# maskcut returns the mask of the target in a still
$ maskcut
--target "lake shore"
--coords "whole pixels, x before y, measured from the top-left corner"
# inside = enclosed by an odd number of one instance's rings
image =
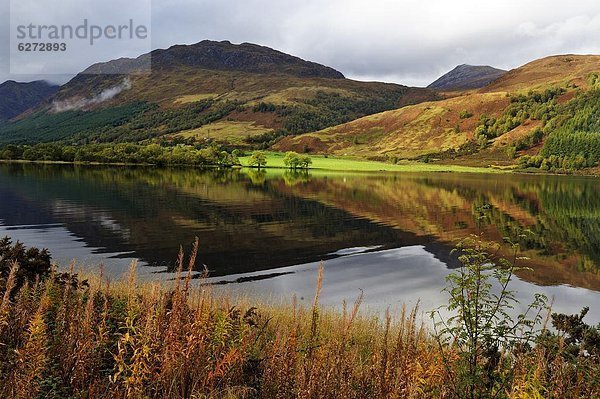
[[[397,396],[439,399],[456,398],[473,383],[479,398],[502,392],[502,398],[522,398],[522,393],[568,398],[592,397],[599,392],[597,382],[593,377],[599,366],[595,358],[579,359],[575,369],[566,353],[549,351],[542,344],[525,350],[512,350],[502,355],[494,378],[503,382],[498,386],[485,387],[470,380],[464,369],[464,348],[439,340],[436,333],[421,323],[419,308],[405,308],[378,318],[361,316],[361,296],[341,311],[333,311],[320,307],[321,271],[316,278],[314,296],[307,307],[298,305],[295,298],[290,298],[290,304],[275,305],[213,294],[210,287],[191,280],[191,274],[181,273],[170,283],[139,283],[134,263],[127,277],[114,282],[95,275],[86,280],[71,274],[52,274],[37,284],[16,286],[10,276],[0,287],[4,299],[0,303],[0,342],[0,392],[8,397],[178,398],[330,398],[385,399]]]
[[[308,168],[303,170],[323,172],[327,171],[338,172],[359,172],[372,173],[381,172],[416,173],[439,172],[470,173],[511,173],[545,175],[565,175],[541,170],[525,170],[510,166],[469,166],[435,163],[428,163],[412,161],[401,161],[396,164],[359,159],[332,157],[321,155],[311,155],[312,165]],[[0,163],[7,163],[73,165],[108,166],[141,166],[164,167],[151,163],[105,162],[95,162],[91,161],[81,162],[56,161],[38,160],[10,160],[0,159]],[[283,162],[284,153],[270,152],[267,155],[267,165],[260,169],[266,170],[290,170]],[[599,167],[573,171],[572,175],[596,177],[600,176],[600,168]],[[184,167],[200,169],[216,169],[221,167],[214,165],[192,165],[182,164],[180,165],[168,165],[168,167]],[[234,165],[233,168],[239,168],[258,169],[247,164],[251,156],[239,156],[241,165]]]

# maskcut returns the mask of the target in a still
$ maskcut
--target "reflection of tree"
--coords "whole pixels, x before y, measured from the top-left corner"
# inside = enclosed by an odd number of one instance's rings
[[[91,243],[97,238],[97,245],[106,246],[109,241],[122,244],[122,240],[100,223],[90,223],[102,209],[128,232],[127,245],[112,248],[119,251],[140,251],[149,238],[160,237],[164,248],[177,246],[201,234],[208,251],[230,253],[231,249],[223,244],[230,241],[234,230],[238,248],[255,252],[263,246],[267,237],[289,253],[306,251],[310,244],[301,240],[316,238],[325,232],[332,237],[327,249],[351,243],[362,245],[371,222],[380,227],[371,242],[387,244],[396,240],[389,232],[412,234],[418,242],[450,243],[482,228],[498,241],[506,237],[530,251],[528,256],[558,268],[567,276],[566,269],[596,272],[600,268],[600,180],[573,177],[457,174],[382,174],[315,177],[305,170],[288,170],[281,175],[256,169],[232,170],[202,170],[195,168],[112,167],[1,164],[0,186],[22,194],[23,198],[54,204],[69,204],[73,210],[78,203],[82,211],[73,228]],[[357,228],[347,221],[356,218],[369,222]],[[148,252],[147,259],[157,258],[157,254]],[[53,209],[46,204],[41,209]],[[331,213],[336,207],[340,213]]]
[[[547,216],[539,220],[545,229],[552,234],[554,239],[582,252],[588,255],[592,260],[596,261],[597,268],[600,264],[600,197],[592,187],[584,191],[576,190],[572,191],[557,187],[558,190],[546,190],[540,193],[540,201]]]
[[[471,201],[473,218],[484,225],[493,226],[500,235],[520,244],[523,249],[539,250],[542,255],[556,255],[558,248],[578,253],[580,257],[580,268],[589,271],[594,261],[596,270],[600,270],[600,195],[600,183],[597,179],[550,176],[530,176],[518,178],[511,176],[485,180],[461,181],[450,179],[436,179],[432,178],[422,179],[428,186],[453,190]],[[531,219],[531,223],[525,224],[503,208],[492,205],[495,199],[496,204],[501,203],[519,210]]]
[[[284,181],[287,186],[292,186],[296,185],[300,183],[305,183],[309,182],[311,178],[310,173],[306,170],[296,169],[291,170],[284,171],[283,178]]]
[[[425,175],[352,176],[345,179],[314,179],[310,184],[294,187],[292,193],[306,195],[349,211],[353,214],[421,235],[431,235],[443,242],[451,242],[483,229],[490,239],[502,241],[506,238],[513,242],[518,242],[523,250],[528,250],[534,265],[544,261],[566,271],[575,260],[579,270],[600,271],[600,198],[596,193],[600,191],[600,182],[594,179],[583,179],[552,176],[526,176],[504,175],[496,176],[453,174],[429,174]]]
[[[254,271],[320,260],[324,255],[349,246],[391,245],[400,240],[400,232],[351,216],[345,211],[297,196],[285,195],[280,189],[284,181],[282,177],[272,173],[253,175],[259,181],[266,179],[259,185],[246,171],[186,168],[123,167],[56,165],[0,165],[0,199],[5,187],[12,196],[0,202],[0,215],[11,215],[7,223],[19,222],[17,207],[25,199],[29,205],[25,210],[33,216],[27,223],[35,224],[43,210],[49,214],[47,223],[60,223],[88,246],[96,248],[102,253],[127,253],[151,264],[173,266],[179,246],[188,244],[197,235],[202,245],[197,265],[208,264],[213,275]],[[308,173],[293,173],[287,178],[297,182],[310,180]]]
[[[252,184],[257,185],[263,185],[266,181],[267,176],[267,172],[263,169],[249,169],[245,171],[252,183]]]

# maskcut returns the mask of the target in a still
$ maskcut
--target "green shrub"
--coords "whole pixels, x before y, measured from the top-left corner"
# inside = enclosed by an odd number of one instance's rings
[[[459,115],[460,119],[467,119],[472,117],[473,115],[472,113],[466,110],[462,110]]]
[[[38,280],[42,279],[50,273],[51,267],[51,256],[47,249],[27,248],[18,240],[14,245],[9,237],[5,237],[0,240],[0,276],[3,280],[8,278],[12,268],[16,266],[16,273],[13,288],[17,289],[27,282],[32,285]]]

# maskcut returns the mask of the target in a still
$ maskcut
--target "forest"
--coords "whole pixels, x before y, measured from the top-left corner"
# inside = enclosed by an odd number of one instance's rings
[[[6,145],[0,149],[0,159],[9,160],[76,162],[122,163],[137,164],[174,165],[221,166],[231,166],[239,164],[236,150],[230,152],[213,143],[205,147],[185,145],[162,146],[158,144],[142,144],[124,143],[102,144],[91,144],[79,146],[65,145],[54,143],[42,143],[33,145]]]

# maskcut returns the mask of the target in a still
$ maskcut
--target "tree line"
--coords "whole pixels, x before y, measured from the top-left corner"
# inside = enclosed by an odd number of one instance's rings
[[[164,165],[229,166],[239,165],[238,155],[237,151],[228,151],[213,143],[205,147],[185,145],[162,146],[158,144],[136,144],[130,143],[92,144],[77,146],[52,143],[42,143],[33,145],[6,145],[0,148],[0,159],[7,160],[48,161],[79,162],[125,163]]]

